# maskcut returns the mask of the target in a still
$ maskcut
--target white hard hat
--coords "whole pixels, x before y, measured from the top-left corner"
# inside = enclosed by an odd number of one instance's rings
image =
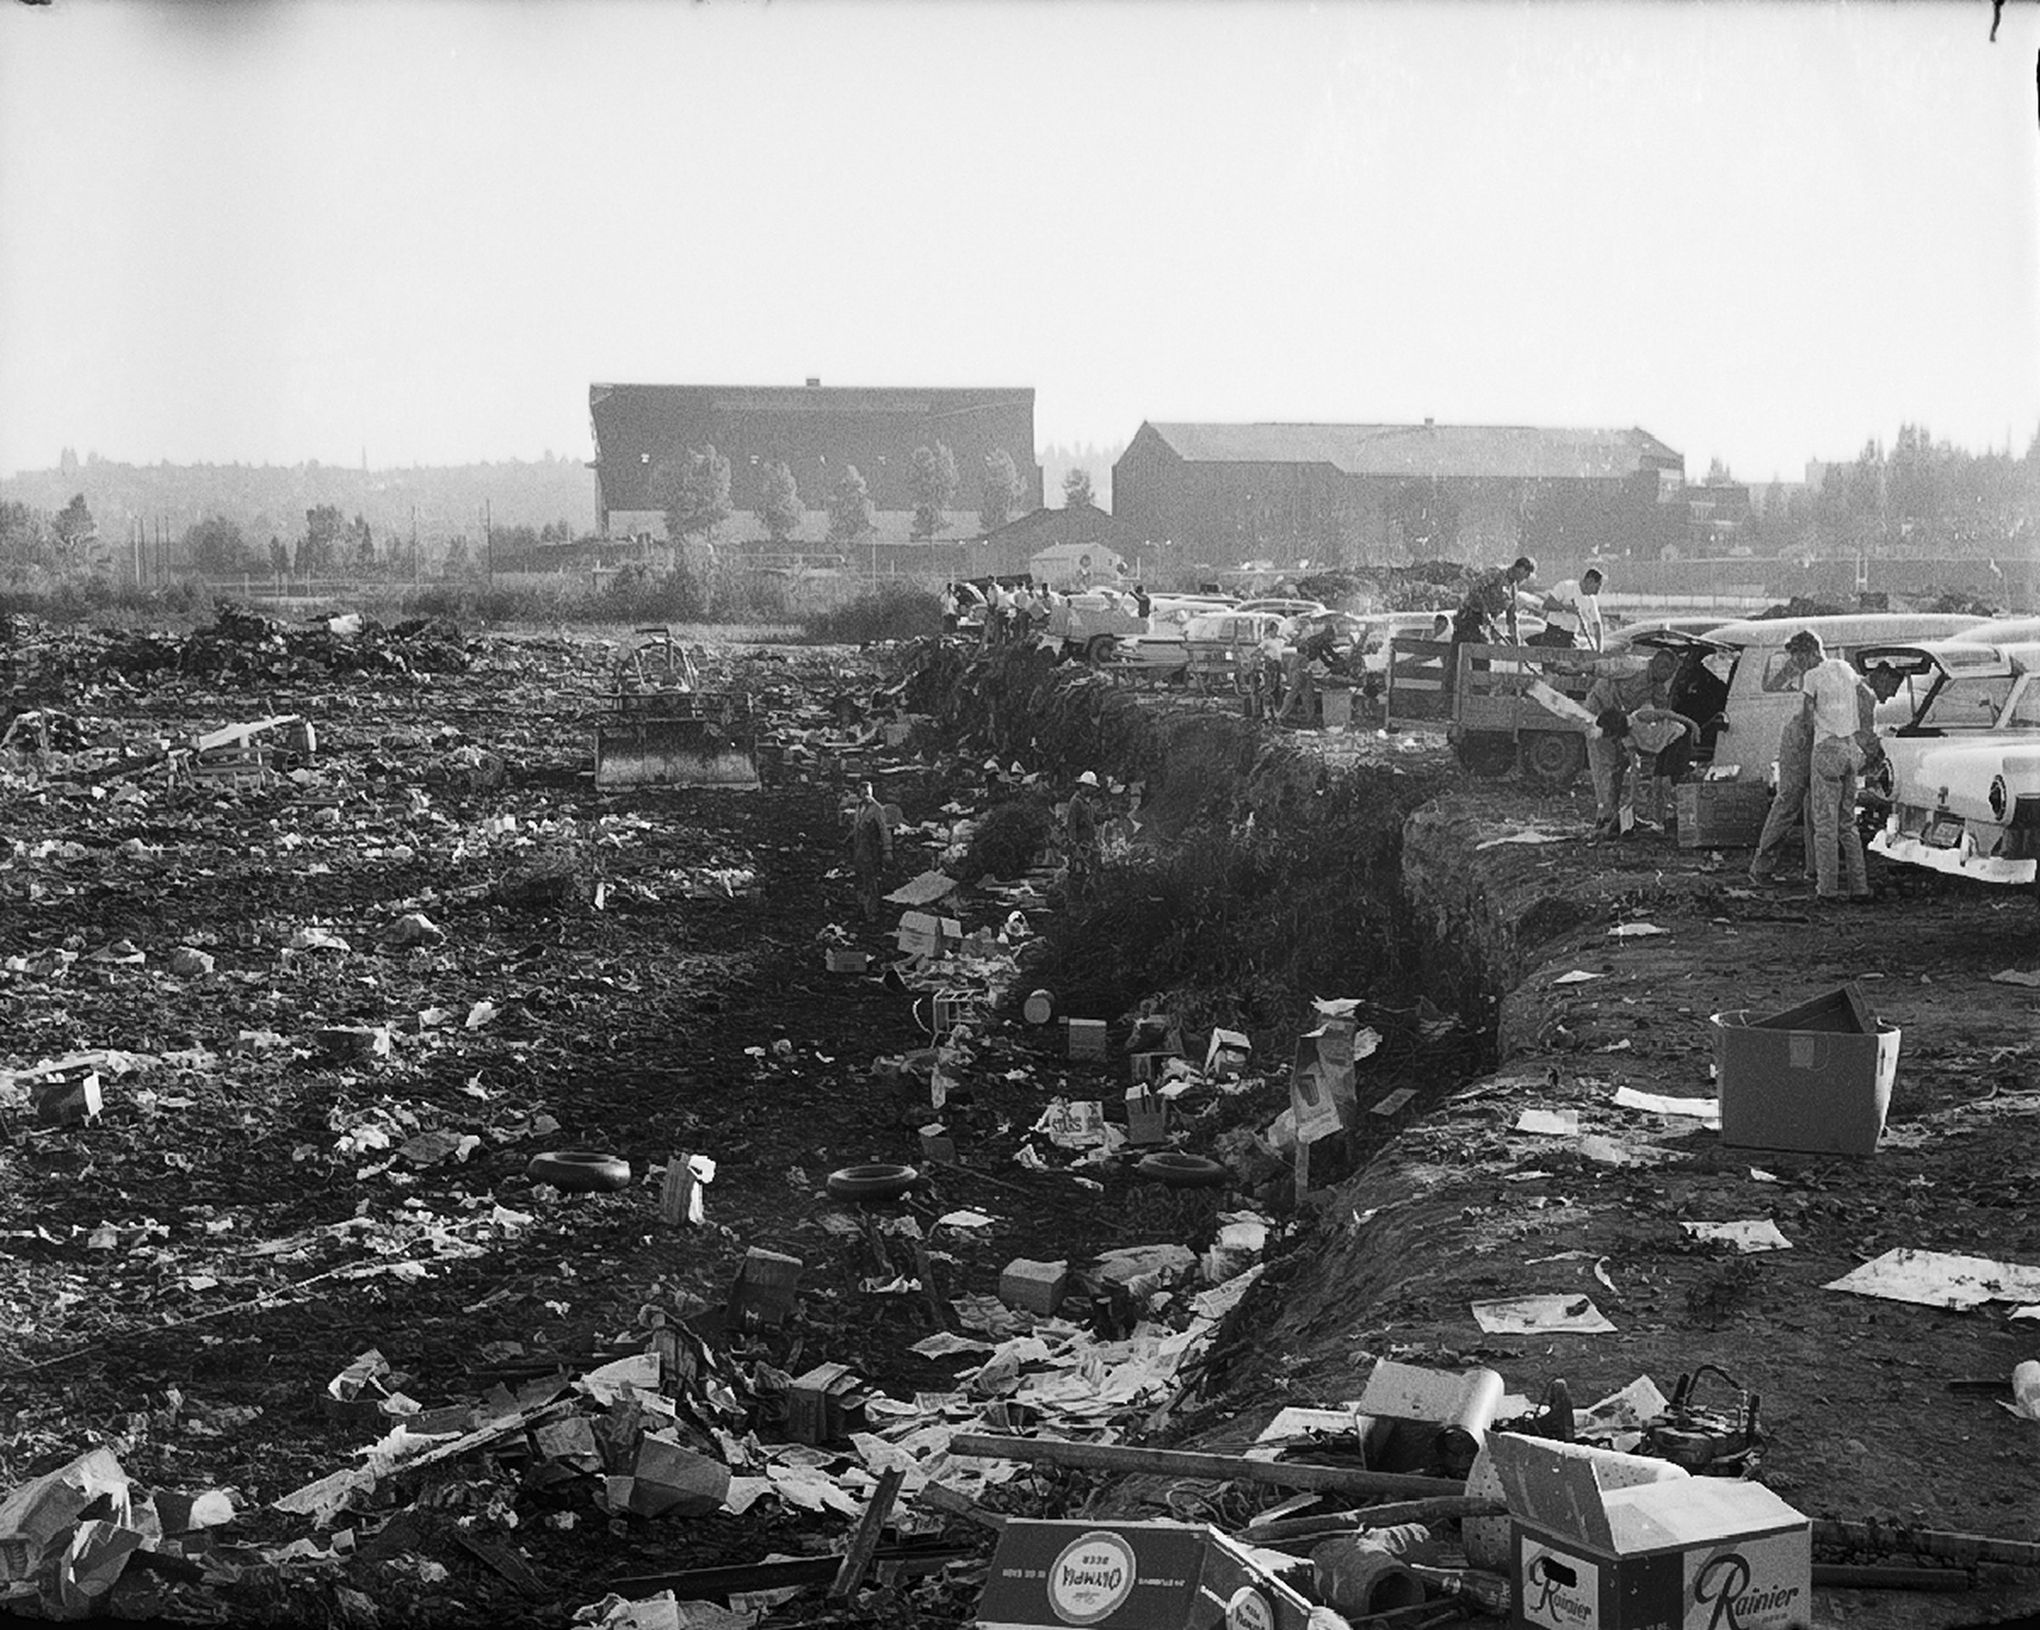
[[[1095,788],[1099,786],[1099,779],[1094,771],[1087,770],[1080,774],[1077,780],[1078,784]]]

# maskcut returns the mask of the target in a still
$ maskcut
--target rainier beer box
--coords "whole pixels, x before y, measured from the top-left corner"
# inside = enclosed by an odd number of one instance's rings
[[[1092,1630],[1306,1630],[1311,1606],[1300,1593],[1256,1565],[1249,1553],[1212,1527],[1163,1521],[1099,1523],[1012,1519],[1001,1532],[975,1622],[980,1630],[1060,1630],[1073,1625]]]
[[[1623,1487],[1604,1487],[1592,1459],[1573,1446],[1494,1432],[1487,1445],[1503,1487],[1511,1522],[1512,1627],[1544,1630],[1804,1630],[1813,1624],[1810,1521],[1770,1490],[1754,1483],[1714,1477],[1684,1477]]]

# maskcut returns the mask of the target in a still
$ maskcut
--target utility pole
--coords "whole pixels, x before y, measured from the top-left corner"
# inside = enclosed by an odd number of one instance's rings
[[[492,512],[489,499],[485,499],[485,532],[488,586],[492,594],[494,587],[493,546]]]

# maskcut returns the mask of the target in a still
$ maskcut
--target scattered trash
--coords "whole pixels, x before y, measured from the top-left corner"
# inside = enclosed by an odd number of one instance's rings
[[[1634,938],[1667,935],[1669,930],[1654,924],[1640,921],[1623,923],[1607,930],[1609,937]]]
[[[1543,1294],[1476,1303],[1471,1308],[1481,1330],[1493,1334],[1607,1333],[1616,1329],[1586,1296]]]
[[[2040,1268],[1974,1256],[1895,1247],[1823,1288],[1879,1298],[1953,1310],[1969,1310],[1993,1301],[2010,1302],[2040,1301]]]
[[[1705,1125],[1718,1128],[1720,1124],[1720,1100],[1713,1098],[1675,1097],[1644,1092],[1625,1086],[1617,1089],[1613,1097],[1615,1106],[1658,1114],[1698,1119]]]
[[[1791,1248],[1791,1244],[1770,1219],[1724,1222],[1681,1222],[1682,1229],[1696,1239],[1706,1243],[1728,1244],[1741,1253],[1754,1253]]]

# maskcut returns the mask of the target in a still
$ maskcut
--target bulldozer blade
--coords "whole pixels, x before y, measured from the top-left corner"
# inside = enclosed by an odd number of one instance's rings
[[[744,790],[761,786],[755,752],[746,744],[692,719],[602,724],[597,728],[595,782],[598,788],[640,786],[721,787]]]

